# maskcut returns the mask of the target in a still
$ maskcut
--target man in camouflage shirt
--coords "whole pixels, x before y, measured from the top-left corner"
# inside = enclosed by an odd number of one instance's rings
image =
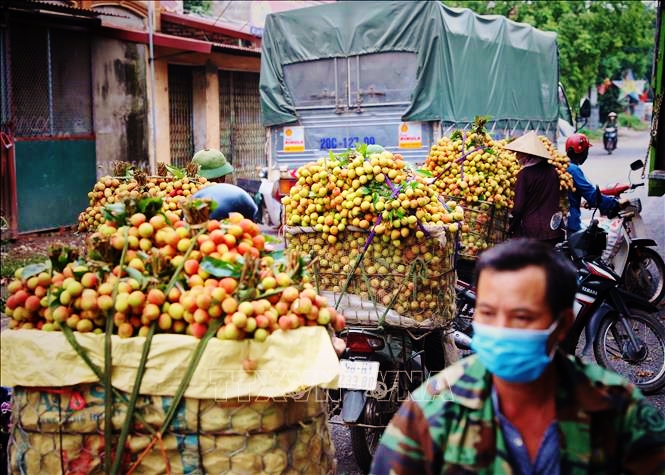
[[[374,458],[371,473],[375,475],[473,474],[573,474],[602,473],[665,474],[665,416],[649,404],[636,388],[616,374],[556,351],[556,344],[562,341],[572,322],[575,290],[575,271],[548,248],[531,240],[520,239],[504,243],[483,254],[477,264],[477,303],[474,318],[474,354],[431,378],[404,403],[387,428]]]

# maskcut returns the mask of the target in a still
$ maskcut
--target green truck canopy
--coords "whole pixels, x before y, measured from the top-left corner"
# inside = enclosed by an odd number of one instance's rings
[[[556,121],[558,113],[558,52],[555,33],[540,31],[526,24],[513,22],[502,16],[480,16],[467,9],[449,8],[437,1],[408,2],[398,1],[345,1],[267,15],[262,45],[260,85],[262,121],[266,127],[298,121],[298,116],[294,102],[286,84],[283,67],[289,64],[335,57],[343,57],[392,51],[413,52],[417,54],[417,78],[410,105],[403,115],[403,121],[433,121],[470,122],[478,115],[490,115],[494,120],[517,119],[540,121]]]

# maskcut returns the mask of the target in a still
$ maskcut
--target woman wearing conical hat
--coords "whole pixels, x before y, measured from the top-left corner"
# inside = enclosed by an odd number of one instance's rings
[[[518,174],[515,186],[515,196],[509,232],[510,237],[531,237],[554,245],[564,239],[564,229],[559,202],[560,192],[559,178],[555,167],[548,163],[549,153],[534,131],[531,131],[506,145],[506,149],[515,152],[522,168]]]

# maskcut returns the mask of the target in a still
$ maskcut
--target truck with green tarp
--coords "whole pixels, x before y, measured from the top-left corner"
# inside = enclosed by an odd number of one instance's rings
[[[572,116],[559,81],[558,51],[555,33],[542,31],[500,16],[480,16],[467,9],[450,8],[435,1],[411,2],[346,1],[267,15],[262,43],[260,86],[262,122],[267,128],[267,151],[271,179],[275,179],[281,170],[292,170],[331,151],[338,153],[361,144],[379,144],[391,151],[400,153],[410,162],[424,162],[434,141],[456,129],[470,129],[476,116],[489,116],[488,131],[498,137],[519,135],[527,130],[534,130],[554,141],[574,131]]]
[[[665,20],[665,10],[663,6],[663,0],[659,0],[658,4],[657,15],[656,41],[655,45],[653,69],[653,86],[654,94],[651,136],[650,140],[649,155],[648,196],[665,196],[665,115],[663,111],[663,97],[665,93],[665,34],[663,27]]]

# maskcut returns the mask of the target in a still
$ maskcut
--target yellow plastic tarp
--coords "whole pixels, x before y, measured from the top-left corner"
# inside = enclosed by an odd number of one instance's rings
[[[201,399],[228,399],[258,397],[278,397],[295,394],[313,386],[336,388],[339,364],[329,335],[324,327],[311,326],[285,332],[279,330],[271,334],[265,342],[257,342],[251,339],[240,341],[221,340],[214,338],[210,340],[185,393],[186,397]],[[98,382],[98,378],[75,351],[62,333],[33,330],[6,330],[0,336],[0,382],[1,386],[59,387]],[[191,336],[170,334],[158,334],[153,338],[140,393],[172,397],[176,392],[199,340]],[[112,385],[122,391],[131,393],[145,340],[144,336],[123,339],[114,335],[112,339]],[[93,363],[103,370],[104,364],[104,335],[74,332],[76,339],[87,352]],[[247,357],[257,361],[257,369],[252,375],[243,370],[242,363]]]

